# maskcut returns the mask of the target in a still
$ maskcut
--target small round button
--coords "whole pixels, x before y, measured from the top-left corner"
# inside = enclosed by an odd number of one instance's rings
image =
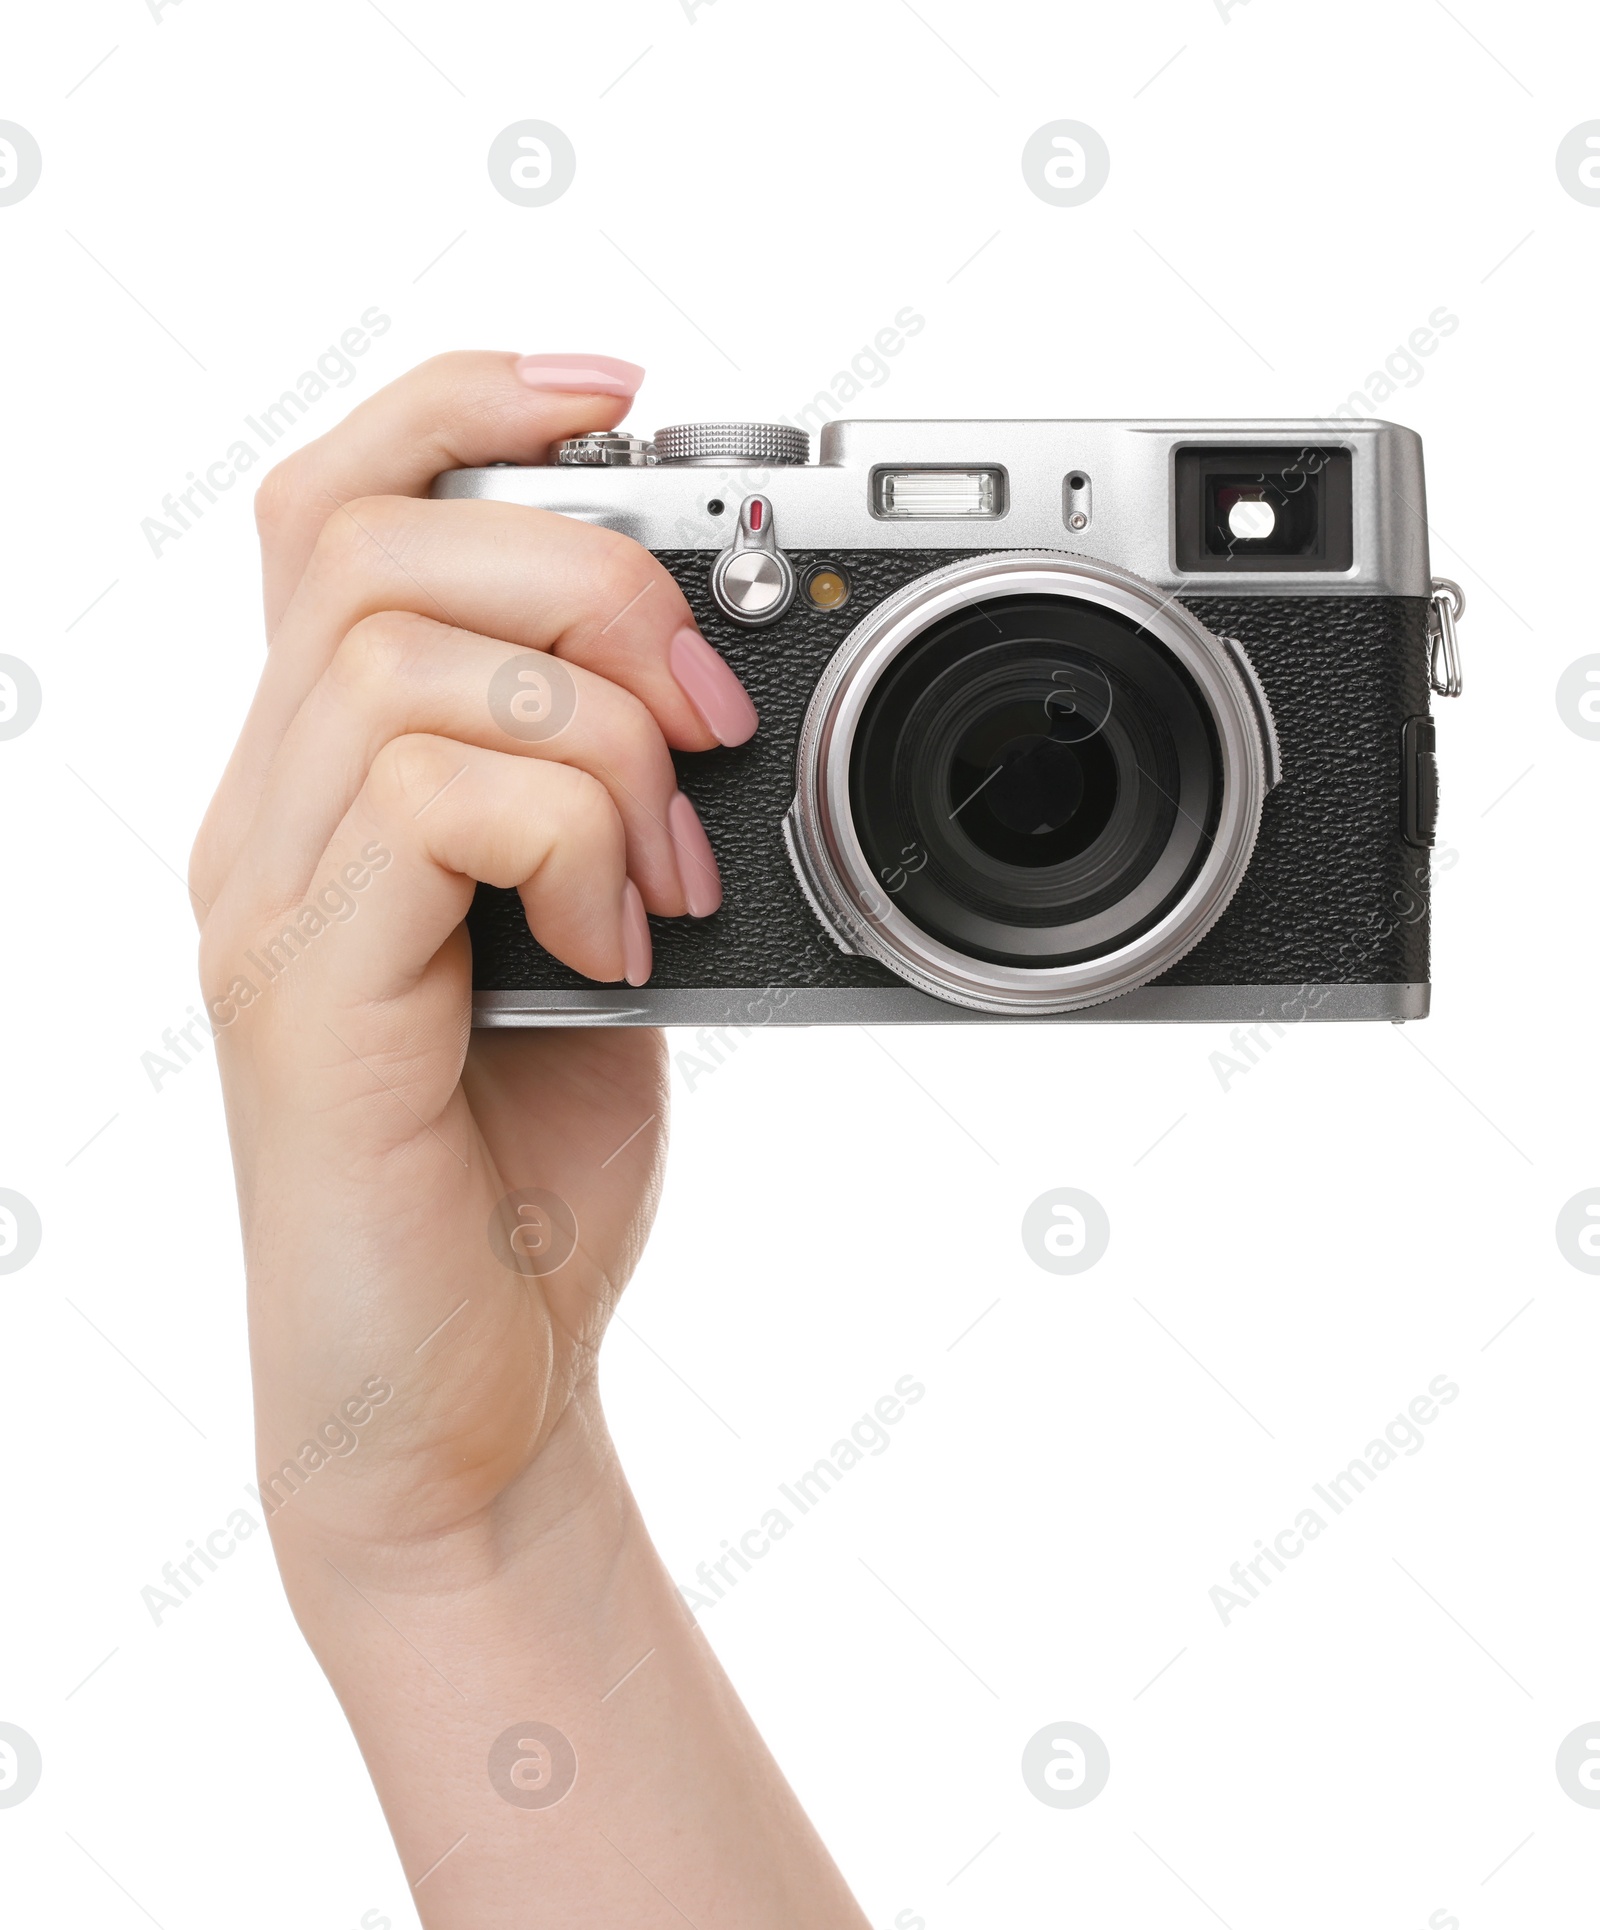
[[[735,554],[718,574],[718,599],[731,614],[747,621],[771,616],[792,593],[792,578],[775,555],[753,550]]]

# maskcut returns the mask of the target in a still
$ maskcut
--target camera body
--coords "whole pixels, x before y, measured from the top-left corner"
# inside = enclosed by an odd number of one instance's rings
[[[1386,422],[830,422],[814,464],[805,435],[784,424],[697,424],[661,431],[652,442],[603,433],[562,445],[554,465],[449,471],[433,494],[520,502],[619,530],[652,551],[679,583],[704,634],[736,670],[762,717],[750,743],[678,759],[680,783],[704,821],[725,879],[723,907],[708,920],[654,920],[655,973],[643,989],[595,985],[552,959],[530,935],[516,893],[480,888],[471,916],[476,1024],[749,1024],[1034,1019],[1181,1021],[1414,1020],[1429,1006],[1429,858],[1438,798],[1430,690],[1455,694],[1457,589],[1430,578],[1421,441]]]

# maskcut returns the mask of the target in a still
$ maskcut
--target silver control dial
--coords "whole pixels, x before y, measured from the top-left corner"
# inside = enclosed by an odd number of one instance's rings
[[[744,626],[757,627],[775,622],[790,608],[796,594],[797,580],[793,566],[777,545],[772,508],[769,498],[753,494],[741,504],[738,533],[732,546],[721,553],[713,567],[710,587],[717,604],[728,617]]]
[[[557,446],[555,461],[562,466],[652,466],[657,461],[652,444],[622,432],[595,432],[564,441]]]
[[[781,466],[805,464],[809,460],[810,442],[808,434],[785,424],[745,423],[703,423],[677,425],[658,430],[653,442],[658,462],[669,464],[695,464],[729,466]]]

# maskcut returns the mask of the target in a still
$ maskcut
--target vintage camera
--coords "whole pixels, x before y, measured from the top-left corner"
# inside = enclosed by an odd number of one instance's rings
[[[789,425],[710,423],[574,439],[549,467],[498,466],[443,474],[433,494],[529,504],[622,531],[658,556],[757,703],[762,725],[751,743],[678,760],[724,871],[724,905],[711,919],[655,921],[655,975],[643,990],[593,985],[548,956],[530,936],[516,894],[480,889],[471,919],[479,1025],[929,1021],[1007,1018],[1202,1021],[1422,1018],[1429,1003],[1429,859],[1439,799],[1430,694],[1458,691],[1460,589],[1430,577],[1421,444],[1413,432],[1381,422],[830,422],[813,465],[807,435]]]

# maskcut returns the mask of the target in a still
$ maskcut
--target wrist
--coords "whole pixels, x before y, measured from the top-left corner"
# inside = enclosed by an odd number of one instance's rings
[[[521,1930],[534,1895],[548,1920],[630,1926],[662,1899],[707,1930],[865,1930],[865,1922],[756,1733],[650,1542],[596,1411],[564,1417],[547,1449],[481,1520],[404,1545],[321,1538],[284,1520],[274,1533],[295,1613],[345,1710],[372,1775],[425,1923],[433,1930]]]
[[[269,1510],[268,1524],[288,1598],[305,1635],[326,1667],[349,1650],[349,1625],[372,1620],[364,1598],[405,1604],[408,1614],[480,1639],[511,1616],[522,1633],[581,1614],[607,1589],[630,1558],[650,1548],[597,1404],[572,1404],[533,1461],[486,1507],[457,1519],[431,1495],[420,1497],[416,1514],[429,1525],[414,1535],[392,1530],[405,1511],[388,1505],[377,1511],[389,1530],[377,1536],[361,1532],[359,1507],[341,1510],[338,1522],[286,1505]],[[391,1490],[407,1479],[403,1464],[371,1475]]]

